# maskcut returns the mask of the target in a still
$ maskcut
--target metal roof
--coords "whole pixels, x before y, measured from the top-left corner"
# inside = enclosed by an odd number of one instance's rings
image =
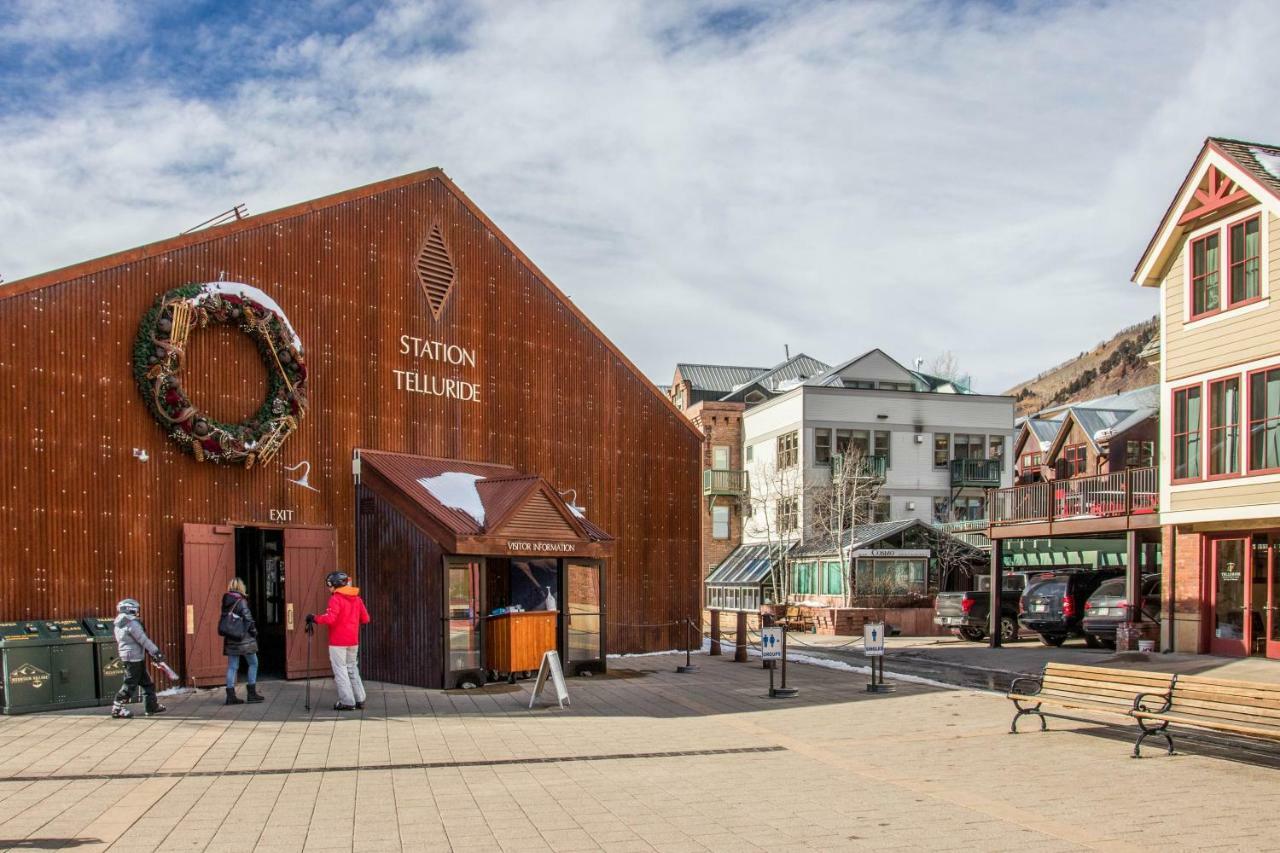
[[[1032,434],[1041,444],[1041,449],[1047,449],[1057,435],[1062,425],[1062,421],[1036,418],[1032,417],[1026,420],[1026,424]]]
[[[707,585],[725,586],[730,585],[754,585],[763,582],[770,574],[774,564],[779,563],[790,546],[782,544],[739,545],[703,582]],[[773,557],[769,557],[771,547]]]
[[[759,387],[772,394],[780,393],[789,390],[829,369],[828,365],[803,353],[792,357],[741,382],[721,399],[728,400],[738,397],[749,388]]]
[[[724,365],[677,363],[677,369],[683,379],[690,383],[693,390],[711,391],[727,393],[756,376],[765,372],[767,368]]]
[[[928,526],[921,519],[912,518],[894,521],[857,525],[844,533],[840,550],[866,547],[916,525]],[[825,539],[815,539],[797,546],[791,553],[791,557],[817,556],[835,553],[832,541]]]

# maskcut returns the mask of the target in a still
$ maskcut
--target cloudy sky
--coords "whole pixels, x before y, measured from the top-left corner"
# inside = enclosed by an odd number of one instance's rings
[[[711,2],[276,3],[5,0],[0,5],[0,271],[6,281],[174,234],[240,201],[254,213],[424,167],[439,165],[656,381],[667,381],[677,360],[772,365],[789,347],[834,362],[877,345],[904,361],[951,350],[980,390],[997,392],[1156,312],[1155,294],[1127,282],[1138,256],[1206,135],[1280,142],[1280,121],[1271,74],[1280,18],[1266,2]]]

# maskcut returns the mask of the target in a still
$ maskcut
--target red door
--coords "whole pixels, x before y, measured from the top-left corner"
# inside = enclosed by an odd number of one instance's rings
[[[1210,654],[1244,656],[1248,654],[1253,627],[1250,617],[1249,572],[1250,540],[1241,536],[1208,539],[1208,581],[1209,603],[1208,626]]]
[[[308,613],[322,613],[326,608],[329,595],[325,582],[326,575],[337,569],[337,532],[331,528],[285,528],[284,585],[286,604],[286,677],[291,679],[327,675],[330,671],[327,648],[327,627],[316,624],[310,655],[310,671],[307,667],[308,639],[305,630],[305,618]]]
[[[234,528],[227,526],[183,524],[183,578],[186,681],[193,686],[215,686],[225,681],[226,659],[222,653],[222,638],[216,633],[221,611],[221,598],[235,573],[235,541]]]

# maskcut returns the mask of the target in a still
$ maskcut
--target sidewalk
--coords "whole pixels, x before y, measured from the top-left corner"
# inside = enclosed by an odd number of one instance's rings
[[[1047,646],[1036,640],[1021,640],[998,649],[950,637],[895,637],[887,639],[885,666],[887,672],[918,676],[961,686],[1000,691],[1006,690],[1010,679],[1022,674],[1038,674],[1047,662],[1056,662],[1185,674],[1210,675],[1238,680],[1280,683],[1280,661],[1261,658],[1235,658],[1175,653],[1117,653],[1111,650],[1087,648],[1082,641],[1072,641],[1061,647]],[[837,660],[857,666],[867,663],[859,642],[849,642],[853,638],[801,634],[789,636],[789,651],[794,654]]]
[[[0,850],[58,849],[143,851],[502,850],[718,851],[871,849],[1156,850],[1267,846],[1280,832],[1274,801],[1280,756],[1240,763],[1179,738],[1180,756],[1130,760],[1130,731],[1098,722],[1051,720],[1049,732],[1009,736],[1010,703],[989,693],[903,682],[892,695],[868,694],[861,674],[799,664],[789,666],[789,682],[802,691],[796,700],[769,700],[761,664],[695,656],[700,672],[676,675],[680,655],[612,659],[610,676],[569,680],[570,706],[527,708],[529,684],[447,692],[373,684],[365,714],[334,713],[332,685],[317,680],[314,712],[304,712],[301,683],[265,683],[266,704],[226,707],[218,690],[172,697],[169,715],[115,722],[103,709],[0,718]],[[1230,809],[1208,804],[1209,791],[1230,791]]]

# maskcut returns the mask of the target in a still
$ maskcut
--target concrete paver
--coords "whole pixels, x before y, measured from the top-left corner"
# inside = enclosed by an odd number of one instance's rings
[[[676,655],[616,659],[614,677],[570,680],[571,706],[527,708],[527,689],[460,693],[373,684],[366,713],[348,716],[325,710],[334,699],[326,682],[309,714],[302,709],[300,684],[271,683],[267,704],[223,707],[215,691],[171,698],[169,715],[115,722],[98,709],[0,719],[0,851],[66,842],[82,850],[575,850],[656,850],[971,849],[1102,850],[1267,847],[1280,833],[1280,816],[1271,804],[1280,779],[1280,751],[1241,763],[1180,739],[1181,755],[1131,761],[1127,733],[1103,722],[1051,720],[1049,732],[1008,736],[1009,703],[996,694],[903,682],[895,694],[868,695],[861,674],[796,664],[788,681],[802,690],[797,700],[769,700],[760,664],[701,657],[696,675],[675,674]],[[1232,808],[1209,807],[1226,796]]]

